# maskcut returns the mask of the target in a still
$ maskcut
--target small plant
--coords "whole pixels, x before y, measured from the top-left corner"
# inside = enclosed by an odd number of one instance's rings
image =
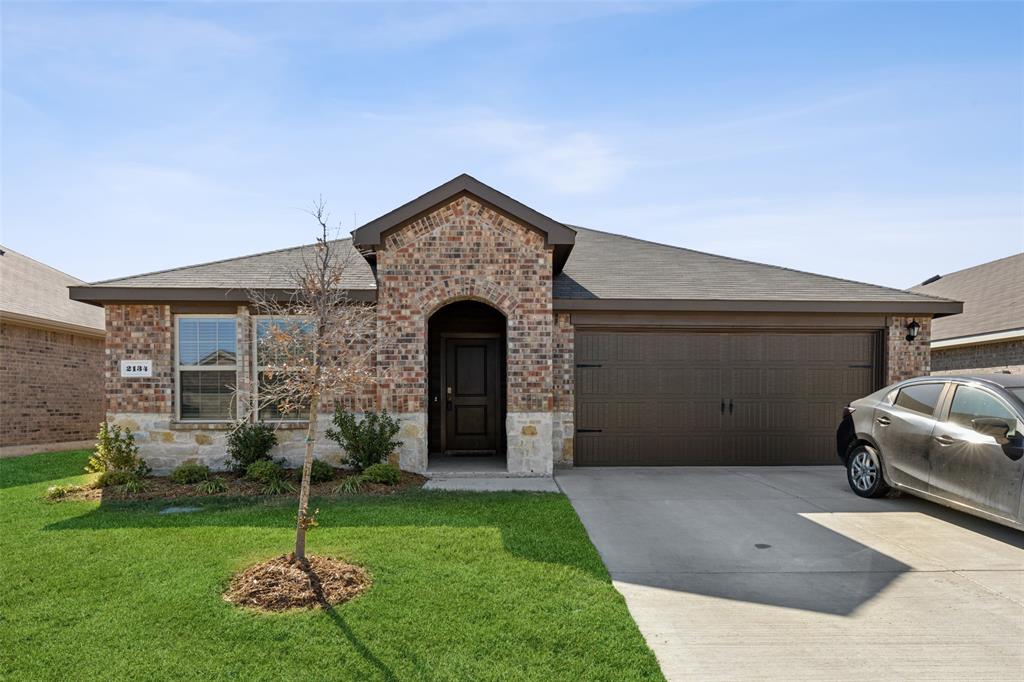
[[[278,495],[294,493],[296,490],[296,486],[288,480],[281,478],[275,478],[267,481],[264,492],[269,495]]]
[[[277,436],[272,426],[264,423],[250,424],[246,423],[240,425],[227,436],[227,451],[232,461],[231,467],[237,472],[247,472],[249,465],[255,462],[270,460],[272,450],[277,444]]]
[[[129,428],[122,429],[118,424],[110,424],[105,421],[101,423],[94,452],[87,463],[86,471],[92,473],[123,472],[138,477],[146,476],[150,473],[150,469],[138,455],[138,449],[132,432]]]
[[[191,462],[187,462],[180,465],[171,472],[170,478],[174,483],[181,484],[194,484],[206,480],[210,477],[210,470],[208,466],[202,464]]]
[[[401,473],[399,469],[391,464],[383,463],[379,463],[367,467],[362,474],[362,479],[367,482],[388,485],[395,485],[399,483],[401,477]]]
[[[228,487],[223,479],[214,477],[200,482],[195,486],[196,493],[200,495],[213,495],[227,491]]]
[[[149,488],[149,483],[144,478],[138,477],[131,477],[124,485],[125,491],[131,494],[137,494],[143,492]]]
[[[53,485],[48,488],[45,494],[45,499],[52,501],[63,499],[69,495],[87,490],[89,486],[75,485]]]
[[[99,488],[104,488],[112,486],[125,485],[131,480],[139,477],[132,472],[116,470],[108,470],[101,473],[95,482],[95,486]]]
[[[266,484],[275,481],[284,479],[284,469],[276,462],[272,460],[258,460],[253,462],[247,467],[245,475],[250,480]]]
[[[347,463],[359,471],[383,461],[400,446],[400,442],[394,439],[400,429],[400,422],[385,411],[379,413],[369,412],[360,420],[352,413],[337,407],[333,419],[334,428],[328,428],[326,432],[327,437],[337,442],[347,453]]]
[[[314,484],[326,482],[334,478],[335,474],[334,469],[325,461],[315,458],[312,462],[310,482]]]
[[[364,484],[361,474],[357,474],[345,478],[341,482],[333,491],[336,494],[354,494],[360,492]]]

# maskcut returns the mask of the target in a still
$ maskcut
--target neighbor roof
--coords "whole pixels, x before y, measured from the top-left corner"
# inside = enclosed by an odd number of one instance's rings
[[[554,278],[555,308],[583,310],[597,308],[700,310],[742,309],[751,306],[767,310],[819,311],[900,312],[946,315],[958,312],[960,303],[940,298],[719,256],[574,226],[576,243],[561,273]],[[217,300],[245,300],[249,289],[287,289],[292,281],[289,275],[312,247],[306,246],[95,283],[72,291],[77,300],[170,300],[208,297]],[[350,289],[370,295],[376,288],[373,271],[348,240],[339,240],[349,264],[345,285]]]
[[[68,286],[85,284],[78,279],[8,248],[0,246],[0,318],[87,333],[103,332],[104,328],[104,314],[102,309],[69,299]]]
[[[1007,331],[1024,329],[1024,252],[938,277],[912,288],[911,291],[929,295],[954,298],[963,301],[964,305],[962,314],[935,322],[932,329],[932,341],[939,341]]]

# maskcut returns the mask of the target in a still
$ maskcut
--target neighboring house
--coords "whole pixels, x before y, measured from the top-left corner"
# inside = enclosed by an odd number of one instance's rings
[[[1024,252],[942,276],[933,277],[910,291],[934,296],[954,298],[963,302],[963,314],[935,321],[932,331],[932,373],[1003,373],[1024,374]]]
[[[455,455],[489,455],[512,475],[543,475],[560,465],[782,464],[835,463],[834,434],[844,404],[887,383],[929,371],[928,334],[931,318],[960,312],[959,302],[667,246],[559,223],[464,174],[352,232],[342,243],[354,262],[344,283],[354,300],[375,304],[379,321],[375,339],[380,385],[362,396],[338,396],[336,402],[354,410],[383,406],[402,419],[400,463],[411,471],[437,470]],[[71,288],[73,299],[106,306],[108,416],[140,430],[144,455],[160,470],[190,457],[221,464],[226,422],[241,417],[229,387],[258,383],[258,358],[253,358],[255,324],[246,305],[246,288],[288,289],[290,269],[311,247],[299,247]],[[152,378],[123,378],[117,373],[120,360],[152,360]],[[293,458],[301,448],[301,432],[283,425],[281,454]],[[225,353],[218,364],[199,366],[194,359],[219,348]],[[906,340],[911,320],[922,326],[917,339]],[[324,443],[318,454],[329,458],[332,444]]]
[[[0,402],[0,455],[16,455],[34,452],[90,446],[104,417],[104,318],[102,310],[69,299],[67,288],[84,282],[4,247],[0,247]]]

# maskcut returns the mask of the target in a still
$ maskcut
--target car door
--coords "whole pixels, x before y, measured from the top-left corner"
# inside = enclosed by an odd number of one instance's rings
[[[931,463],[928,491],[937,496],[1007,518],[1015,518],[1019,507],[1022,482],[1024,478],[1024,458],[1014,461],[995,437],[978,432],[973,422],[978,419],[995,418],[1004,420],[1011,426],[1010,437],[1016,439],[1022,428],[1021,417],[1007,402],[986,388],[957,383],[945,418],[938,422],[934,430],[929,454]]]
[[[872,433],[881,450],[885,468],[891,483],[922,491],[927,491],[929,471],[928,459],[931,435],[935,424],[935,414],[946,383],[937,381],[912,383],[902,386],[891,404],[882,403],[875,407]]]

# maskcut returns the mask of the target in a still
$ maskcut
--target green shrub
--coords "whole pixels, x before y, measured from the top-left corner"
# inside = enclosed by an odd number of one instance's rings
[[[283,480],[284,476],[284,469],[276,462],[272,460],[258,460],[249,464],[245,474],[247,479],[262,483],[268,484],[272,481]]]
[[[246,423],[240,425],[227,436],[227,452],[232,461],[231,466],[237,472],[246,472],[251,464],[258,461],[271,460],[270,452],[277,443],[277,436],[272,426],[262,423],[250,424]]]
[[[140,478],[130,471],[108,470],[101,473],[95,483],[96,487],[102,488],[127,484],[131,480]]]
[[[294,484],[282,478],[277,478],[266,481],[265,493],[269,495],[276,495],[287,494],[295,492],[296,488]]]
[[[101,423],[94,451],[87,464],[86,471],[91,473],[122,472],[138,477],[145,476],[150,473],[150,469],[138,455],[138,448],[131,430],[104,421]]]
[[[45,494],[45,499],[53,501],[63,499],[69,495],[87,490],[90,487],[79,485],[53,485],[48,488]]]
[[[200,495],[214,495],[225,491],[229,488],[223,479],[214,477],[215,478],[210,478],[199,483],[195,486],[196,493]]]
[[[339,485],[335,487],[333,492],[336,494],[352,494],[357,493],[362,489],[364,482],[360,474],[356,474],[343,479]]]
[[[334,428],[328,428],[326,432],[327,437],[337,442],[347,453],[347,463],[359,471],[383,461],[400,446],[400,442],[394,439],[400,429],[400,422],[385,411],[379,413],[369,412],[360,420],[354,414],[339,408],[335,412],[333,419]]]
[[[209,478],[211,472],[208,466],[202,464],[190,462],[187,462],[180,465],[171,472],[170,478],[174,483],[181,484],[196,484]]]
[[[145,479],[134,476],[124,483],[125,491],[132,494],[136,494],[144,491],[149,488],[149,483]]]
[[[399,469],[391,464],[383,463],[379,463],[367,467],[362,474],[362,478],[367,482],[389,485],[395,485],[400,482],[401,474]]]
[[[319,459],[312,460],[311,476],[310,481],[314,484],[326,482],[334,478],[335,474],[334,469],[326,462]]]

